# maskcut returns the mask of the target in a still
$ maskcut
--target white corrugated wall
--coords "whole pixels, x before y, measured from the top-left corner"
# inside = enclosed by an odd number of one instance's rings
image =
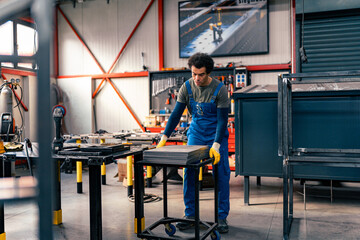
[[[151,0],[111,0],[109,4],[102,0],[85,1],[74,8],[72,4],[64,4],[60,7],[88,46],[106,73],[107,72],[132,31]],[[291,57],[290,46],[290,0],[269,0],[269,31],[270,45],[269,54],[215,58],[215,63],[225,65],[229,62],[240,63],[244,65],[282,64],[290,62]],[[158,5],[156,0],[151,7],[128,44],[112,72],[137,72],[142,70],[141,52],[144,52],[144,62],[150,71],[159,71],[158,28]],[[59,42],[59,76],[99,74],[103,73],[68,25],[59,12],[58,16]],[[106,82],[100,92],[95,98],[95,107],[97,129],[103,129],[110,132],[140,128],[124,105],[110,84]],[[188,59],[180,59],[178,51],[178,16],[177,12],[178,0],[164,0],[164,67],[186,67]],[[134,78],[122,78],[112,79],[114,85],[123,96],[136,116],[143,122],[149,111],[149,83],[147,77],[138,77]],[[90,121],[91,126],[95,122],[91,119],[73,119],[68,122],[79,121]],[[93,80],[92,93],[101,80]],[[272,79],[264,79],[264,82],[268,82]],[[256,82],[261,82],[261,79],[256,78]],[[79,87],[78,91],[85,91]],[[77,81],[76,77],[71,81]],[[273,79],[275,84],[277,79]]]

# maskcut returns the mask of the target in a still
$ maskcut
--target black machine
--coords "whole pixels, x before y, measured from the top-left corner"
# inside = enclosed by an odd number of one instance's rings
[[[6,141],[9,141],[10,139],[9,137],[13,136],[14,132],[15,132],[13,118],[12,114],[8,112],[6,112],[1,114],[1,118],[0,127],[1,138]]]
[[[55,138],[53,142],[53,153],[55,153],[55,154],[59,151],[63,149],[63,144],[64,140],[61,135],[61,123],[62,119],[66,114],[66,110],[64,106],[60,105],[57,105],[53,107],[53,116],[55,123],[55,128],[56,132],[55,134]]]

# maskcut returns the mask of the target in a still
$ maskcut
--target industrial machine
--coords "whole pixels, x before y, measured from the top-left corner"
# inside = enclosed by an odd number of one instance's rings
[[[53,107],[53,116],[55,123],[55,138],[53,141],[53,153],[55,154],[62,150],[63,148],[63,144],[64,140],[61,135],[61,123],[62,119],[66,114],[66,110],[64,106],[60,105],[57,105]]]

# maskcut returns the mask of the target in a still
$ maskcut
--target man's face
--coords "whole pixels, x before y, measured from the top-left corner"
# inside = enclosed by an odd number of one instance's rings
[[[201,87],[209,85],[211,80],[209,77],[209,74],[206,73],[206,67],[198,68],[197,68],[194,66],[192,66],[191,69],[192,74],[192,78],[193,78],[196,85]]]

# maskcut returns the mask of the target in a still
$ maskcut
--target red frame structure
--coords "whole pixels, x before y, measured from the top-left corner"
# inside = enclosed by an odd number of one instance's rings
[[[113,77],[128,77],[147,76],[148,74],[147,72],[133,73],[128,74],[126,73],[119,73],[111,74],[115,65],[118,61],[121,55],[142,21],[150,8],[154,2],[154,0],[151,1],[140,18],[121,49],[112,64],[108,71],[106,73],[105,71],[96,58],[85,42],[77,32],[73,26],[60,7],[57,7],[58,10],[80,41],[84,46],[100,69],[103,74],[101,75],[90,75],[92,79],[102,79],[102,80],[94,92],[91,98],[95,98],[105,80],[110,84],[116,93],[130,113],[142,130],[145,131],[145,129],[138,118],[132,110],[130,106],[125,99],[118,90],[113,83],[110,78]],[[159,41],[159,49],[163,49],[163,40]],[[159,18],[162,25],[163,12],[159,13]],[[162,10],[162,0],[159,0],[159,6],[159,10]],[[163,50],[160,55],[160,59],[163,59]],[[160,60],[160,64],[162,64],[164,60]],[[65,78],[65,76],[59,76],[59,78]],[[159,39],[163,39],[163,37],[161,37],[159,35]],[[74,77],[80,77],[78,76],[71,76]],[[66,78],[70,78],[67,75]],[[58,66],[55,68],[58,69]]]

